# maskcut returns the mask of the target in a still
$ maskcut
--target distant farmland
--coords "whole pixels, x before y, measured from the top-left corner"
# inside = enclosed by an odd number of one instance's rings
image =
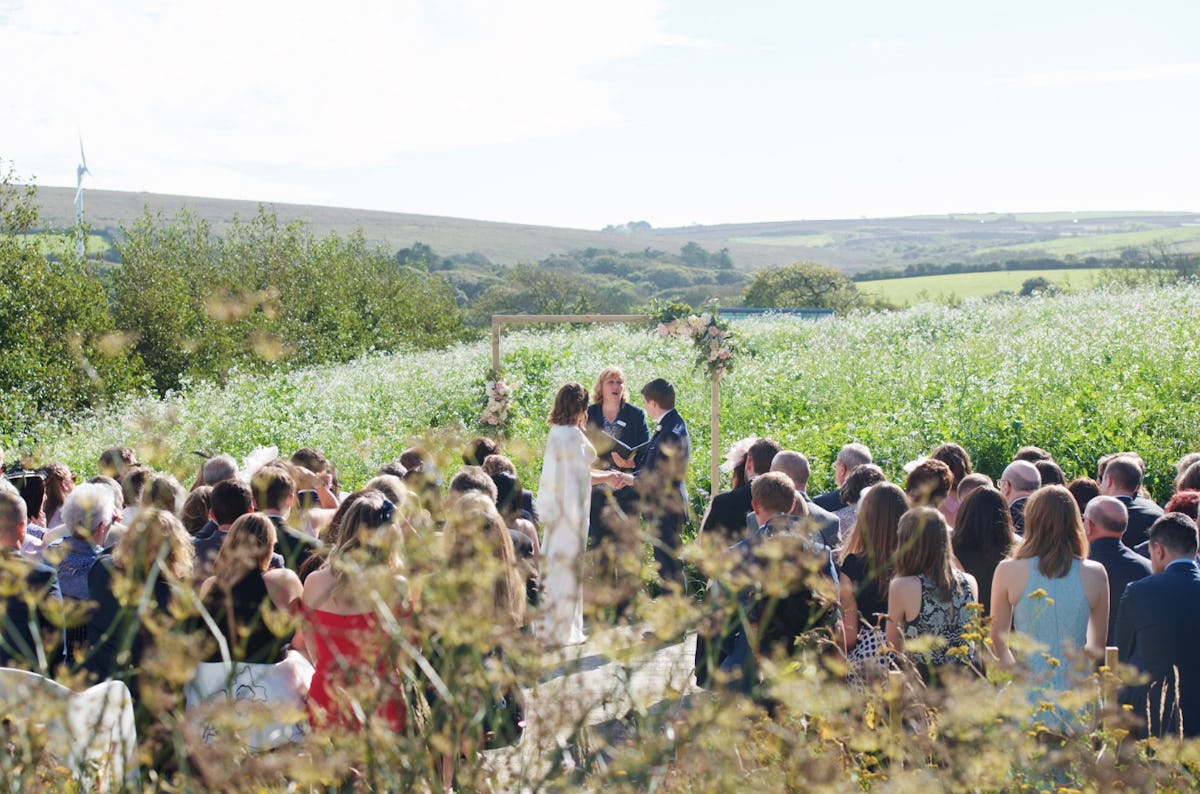
[[[1003,291],[1019,292],[1027,279],[1043,277],[1064,291],[1070,291],[1092,287],[1111,271],[1079,268],[1074,269],[1022,270],[949,274],[857,282],[856,286],[864,293],[879,296],[898,305],[908,305],[925,301],[943,302],[952,298],[983,297]]]

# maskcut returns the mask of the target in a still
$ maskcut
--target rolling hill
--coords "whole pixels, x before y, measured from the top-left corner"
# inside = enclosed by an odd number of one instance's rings
[[[665,228],[623,227],[604,231],[514,224],[435,216],[315,206],[266,203],[283,221],[306,220],[317,235],[335,231],[344,234],[360,228],[367,240],[396,250],[420,241],[443,255],[479,253],[501,264],[535,262],[557,253],[592,247],[624,251],[661,250],[675,253],[688,242],[696,242],[712,252],[727,247],[738,269],[749,270],[806,259],[837,267],[848,273],[866,269],[923,262],[944,263],[1073,256],[1082,260],[1089,256],[1114,257],[1126,249],[1163,245],[1180,252],[1200,252],[1200,212],[1107,212],[939,215],[875,219],[805,220]],[[86,194],[86,218],[94,230],[112,238],[145,210],[172,216],[185,208],[219,229],[235,217],[249,218],[257,212],[259,202],[90,189]],[[44,187],[37,191],[47,229],[68,229],[74,224],[73,189]]]

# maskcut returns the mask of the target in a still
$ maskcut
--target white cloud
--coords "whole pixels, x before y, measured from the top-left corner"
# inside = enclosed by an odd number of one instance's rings
[[[175,3],[148,12],[138,2],[81,4],[59,0],[40,0],[25,7],[10,7],[0,29],[0,46],[8,63],[28,65],[0,96],[0,155],[16,160],[20,170],[73,169],[75,130],[82,131],[95,172],[161,174],[185,159],[193,170],[215,164],[331,168],[394,162],[407,153],[445,151],[546,138],[618,121],[616,87],[602,78],[605,66],[669,41],[657,2],[614,0],[601,4],[558,0],[426,2],[323,3],[290,1]]]
[[[1150,81],[1185,80],[1200,77],[1200,62],[1152,65],[1124,69],[1104,70],[1070,70],[1022,75],[999,78],[982,82],[982,86],[1023,87],[1032,88],[1055,87],[1084,87],[1105,86]]]

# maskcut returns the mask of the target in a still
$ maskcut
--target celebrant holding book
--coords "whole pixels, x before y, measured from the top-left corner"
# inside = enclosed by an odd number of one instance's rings
[[[650,438],[645,412],[630,402],[624,374],[620,367],[610,366],[601,370],[592,391],[592,403],[587,410],[587,433],[597,452],[596,468],[632,472],[638,471]],[[622,513],[631,514],[637,499],[635,489],[613,489],[606,484],[595,486],[592,493],[589,539],[592,545],[599,545],[605,538],[616,540],[614,521],[605,519],[604,512],[606,507],[619,509]]]

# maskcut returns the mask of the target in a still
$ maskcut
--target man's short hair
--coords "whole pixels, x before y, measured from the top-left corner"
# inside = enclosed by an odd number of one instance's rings
[[[488,456],[499,454],[500,446],[495,439],[483,436],[478,436],[469,440],[462,455],[464,465],[472,465],[477,466],[482,465]]]
[[[1053,456],[1049,452],[1039,447],[1031,445],[1027,445],[1020,448],[1013,457],[1013,461],[1021,460],[1036,464],[1038,461],[1051,460]]]
[[[74,535],[90,539],[93,532],[98,526],[112,523],[115,511],[113,496],[109,487],[99,484],[85,483],[74,488],[67,498],[62,509],[62,519],[67,531]]]
[[[151,469],[134,465],[124,471],[123,476],[119,478],[122,485],[125,506],[133,507],[140,504],[143,490],[147,482],[153,475]]]
[[[747,457],[752,463],[755,475],[770,472],[774,459],[781,449],[780,445],[777,441],[767,438],[759,438],[748,448]]]
[[[236,477],[238,473],[238,466],[235,460],[229,454],[221,454],[206,460],[202,468],[202,476],[204,484],[211,485]]]
[[[1008,481],[1018,492],[1032,492],[1038,489],[1041,485],[1040,473],[1034,464],[1024,460],[1017,460],[1012,462],[1004,469],[1001,479]]]
[[[760,509],[770,514],[789,513],[795,504],[796,495],[794,485],[790,478],[781,472],[769,472],[755,477],[751,484],[751,495],[753,503]]]
[[[1168,513],[1157,519],[1148,532],[1150,542],[1159,544],[1174,557],[1196,557],[1198,545],[1198,532],[1196,522],[1182,512]]]
[[[872,455],[868,447],[860,443],[852,443],[843,446],[839,452],[835,462],[841,463],[847,471],[851,471],[858,466],[873,463]]]
[[[433,458],[423,447],[410,447],[402,452],[400,462],[405,469],[407,474],[419,470],[423,470],[432,471],[434,464]]]
[[[253,496],[250,486],[240,480],[235,479],[222,481],[214,485],[210,497],[210,504],[214,519],[218,525],[225,526],[230,525],[238,518],[253,511]]]
[[[291,462],[297,466],[301,466],[315,473],[322,473],[330,470],[331,466],[329,461],[320,451],[313,448],[300,448],[291,457]]]
[[[491,454],[484,459],[481,465],[484,472],[490,476],[494,476],[498,473],[505,472],[516,476],[517,472],[515,466],[509,458],[501,454]]]
[[[27,509],[24,501],[20,496],[18,491],[14,488],[0,490],[0,537],[13,539],[18,526],[27,520]]]
[[[173,514],[178,517],[182,510],[183,504],[186,498],[186,492],[173,476],[166,474],[159,474],[150,479],[143,490],[141,505],[145,507],[153,507]]]
[[[652,400],[665,411],[674,410],[676,398],[674,386],[664,378],[655,378],[642,387],[641,394],[644,400]]]
[[[775,457],[771,465],[771,471],[783,473],[790,477],[796,490],[806,490],[810,472],[809,462],[805,456],[799,452],[788,450],[781,450]]]
[[[1067,481],[1064,473],[1060,466],[1052,460],[1040,460],[1033,463],[1039,472],[1041,486],[1052,485],[1065,485]]]
[[[125,506],[123,489],[121,483],[111,477],[104,475],[97,475],[86,480],[87,483],[102,484],[113,490],[115,509],[119,511],[124,509]]]
[[[377,475],[391,475],[403,479],[407,473],[407,470],[401,462],[395,461],[382,464],[377,471]]]
[[[993,488],[994,484],[990,476],[986,474],[978,472],[972,472],[964,477],[958,483],[956,491],[957,498],[961,501],[974,490],[983,487]]]
[[[1108,461],[1105,468],[1105,475],[1116,489],[1126,493],[1135,493],[1140,489],[1143,479],[1143,473],[1142,469],[1135,460],[1128,456],[1119,456]]]
[[[495,484],[489,475],[479,466],[463,466],[450,481],[449,490],[450,494],[462,494],[474,491],[482,493],[490,497],[494,504],[496,500],[498,491]]]
[[[256,471],[251,479],[251,485],[259,510],[273,510],[280,511],[287,505],[289,497],[295,494],[295,482],[290,472],[282,465],[268,464]]]

